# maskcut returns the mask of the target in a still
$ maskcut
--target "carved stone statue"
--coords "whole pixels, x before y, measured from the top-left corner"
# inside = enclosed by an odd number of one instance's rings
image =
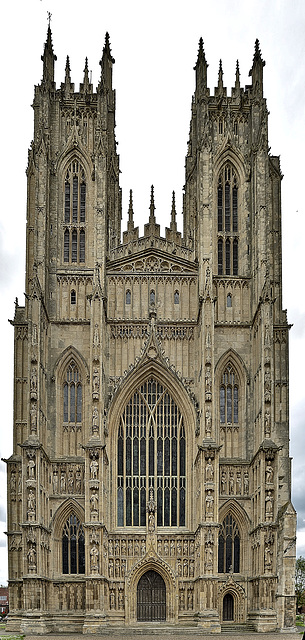
[[[94,407],[92,415],[92,433],[98,433],[99,431],[99,420],[98,409],[95,407]]]
[[[206,504],[206,517],[213,517],[214,505],[214,498],[212,494],[211,490],[208,490],[205,500]]]
[[[91,463],[90,461],[90,478],[95,480],[96,479],[98,478],[98,463],[95,459],[92,459]]]
[[[99,552],[98,548],[96,544],[93,544],[90,551],[90,563],[91,571],[93,572],[97,572],[99,567],[98,564],[99,556]]]
[[[207,463],[206,466],[206,473],[205,473],[207,482],[208,481],[213,481],[214,475],[214,470],[213,465],[211,461],[211,458],[209,458]]]

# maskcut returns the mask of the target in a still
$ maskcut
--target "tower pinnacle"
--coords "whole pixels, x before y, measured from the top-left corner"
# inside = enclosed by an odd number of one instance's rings
[[[208,65],[207,63],[203,46],[203,41],[202,36],[199,41],[199,47],[196,65],[195,65],[194,69],[196,72],[196,89],[199,93],[203,90],[207,88],[207,69]]]
[[[252,76],[252,86],[254,95],[258,97],[263,97],[263,67],[265,66],[265,62],[262,58],[260,48],[259,41],[260,40],[256,39],[252,67],[249,72],[249,76]]]
[[[44,48],[44,52],[40,59],[43,61],[43,82],[48,83],[54,83],[54,63],[57,59],[57,58],[53,51],[52,39],[52,35],[50,25],[50,14],[49,17],[49,21],[47,35],[47,39]]]

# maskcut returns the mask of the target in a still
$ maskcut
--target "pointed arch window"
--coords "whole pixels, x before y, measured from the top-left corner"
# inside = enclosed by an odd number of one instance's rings
[[[83,526],[74,514],[71,514],[65,524],[63,529],[62,538],[62,574],[85,574],[85,542]]]
[[[86,183],[84,170],[78,160],[74,159],[67,169],[65,177],[64,194],[64,263],[85,263],[85,234],[86,212]]]
[[[229,513],[223,521],[219,532],[218,545],[218,573],[228,573],[233,570],[234,573],[240,573],[240,535],[237,523],[235,521],[231,513]]]
[[[239,421],[239,390],[238,377],[231,363],[226,366],[221,379],[219,395],[220,405],[219,404],[220,416],[220,425],[230,425],[234,424],[237,425]]]
[[[231,164],[227,163],[220,172],[218,180],[217,193],[217,218],[218,240],[217,250],[218,252],[218,275],[238,275],[238,179],[235,170]]]
[[[178,407],[164,386],[157,382],[153,377],[138,387],[127,404],[121,416],[118,430],[117,449],[117,526],[146,526],[146,507],[152,490],[157,509],[156,516],[158,526],[185,526],[186,518],[186,439],[183,418]]]
[[[72,360],[67,368],[63,389],[63,422],[64,430],[81,430],[82,424],[82,386],[80,374],[76,363]]]

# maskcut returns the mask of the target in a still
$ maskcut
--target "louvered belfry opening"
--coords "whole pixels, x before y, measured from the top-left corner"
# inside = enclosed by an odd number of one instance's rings
[[[137,619],[139,622],[143,622],[166,621],[166,588],[163,578],[156,572],[152,570],[148,570],[139,580],[137,588]]]

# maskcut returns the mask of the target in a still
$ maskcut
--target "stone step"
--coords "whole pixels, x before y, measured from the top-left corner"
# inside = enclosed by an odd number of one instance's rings
[[[225,623],[221,623],[221,632],[224,633],[234,634],[235,633],[255,633],[255,628],[253,624],[251,623],[240,623],[229,622]]]

